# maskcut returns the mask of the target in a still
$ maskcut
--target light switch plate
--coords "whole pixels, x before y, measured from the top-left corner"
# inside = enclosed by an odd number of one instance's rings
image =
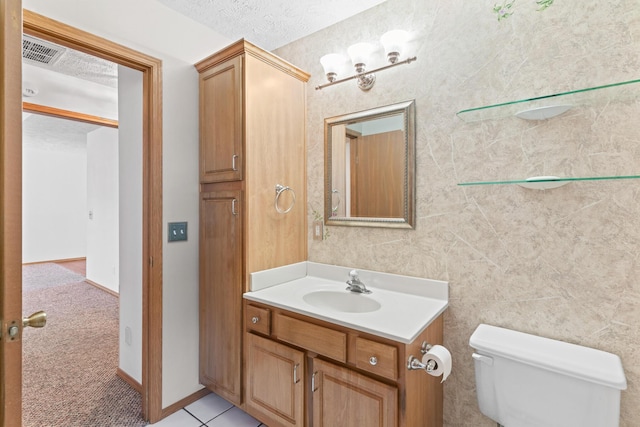
[[[316,240],[323,240],[324,234],[324,232],[323,221],[319,220],[317,220],[313,222],[313,239]]]
[[[173,222],[168,224],[168,242],[181,241],[187,241],[187,222]]]

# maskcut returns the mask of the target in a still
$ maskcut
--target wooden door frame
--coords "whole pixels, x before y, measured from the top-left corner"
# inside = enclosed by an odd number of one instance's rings
[[[21,61],[16,64],[16,59],[21,58],[20,43],[22,29],[21,0],[0,0],[0,204],[0,427],[12,427],[21,425],[22,356],[21,333],[11,339],[8,333],[10,326],[14,325],[21,329],[22,309],[22,275],[21,271],[22,253],[21,223],[22,219],[21,195],[22,189],[22,165],[21,90],[22,72]]]
[[[9,13],[19,20],[22,11],[22,32],[49,41],[140,71],[143,77],[143,162],[142,169],[143,177],[142,276],[142,405],[144,418],[152,423],[162,419],[162,64],[160,60],[35,13],[21,9],[21,0],[0,0],[0,12],[3,26]],[[11,246],[0,251],[0,264],[3,268],[0,285],[0,290],[11,296],[1,312],[21,320],[21,269],[13,268],[16,256],[21,267],[21,209],[14,209],[10,212],[14,217],[4,217],[7,204],[21,205],[21,160],[21,129],[22,123],[21,62],[16,64],[15,50],[19,48],[19,39],[14,29],[2,30],[12,34],[0,36],[0,43],[4,53],[0,62],[0,90],[2,106],[0,113],[0,163],[3,168],[9,164],[10,170],[5,169],[0,176],[0,183],[3,193],[0,202],[0,211],[3,215],[2,234],[12,228],[10,236],[5,235]],[[4,380],[11,376],[13,386],[20,384],[15,378],[15,372],[3,372],[0,376],[3,384],[0,388],[0,408],[4,407],[8,389]],[[14,420],[0,418],[0,427],[9,427]],[[13,256],[11,269],[6,269],[8,256]],[[20,414],[20,400],[16,406],[14,414]],[[13,181],[14,177],[19,183],[4,183],[5,179]],[[5,362],[0,351],[0,364]]]

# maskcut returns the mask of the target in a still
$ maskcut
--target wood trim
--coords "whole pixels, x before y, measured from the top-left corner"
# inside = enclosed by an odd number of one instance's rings
[[[81,122],[114,128],[118,128],[118,121],[114,120],[67,110],[27,102],[23,102],[23,111],[31,113],[66,119]]]
[[[146,73],[155,67],[161,66],[161,61],[155,58],[98,36],[83,31],[47,17],[25,9],[23,13],[23,29],[24,33],[74,49],[90,55],[102,58]]]
[[[345,133],[346,137],[352,139],[356,139],[361,136],[362,136],[362,133],[352,129],[345,127]]]
[[[163,320],[162,295],[163,244],[162,209],[163,180],[162,169],[162,78],[161,61],[157,60],[143,75],[143,149],[143,219],[147,224],[143,229],[143,334],[147,335],[143,341],[143,386],[146,392],[143,396],[147,409],[145,413],[150,422],[154,423],[163,418],[162,403],[162,324]]]
[[[142,385],[132,377],[121,369],[122,368],[118,367],[116,373],[117,376],[119,377],[135,390],[140,393],[142,393]]]
[[[263,49],[243,39],[241,39],[236,42],[205,58],[194,65],[197,71],[201,73],[212,67],[238,56],[248,54],[284,72],[305,82],[309,81],[310,74],[302,70],[294,65]]]
[[[208,389],[204,388],[182,399],[163,409],[162,414],[162,419],[168,416],[197,401],[207,395],[211,393]]]
[[[22,69],[20,48],[22,35],[21,8],[21,0],[0,0],[0,219],[0,414],[0,427],[20,427],[22,416],[21,402],[22,382],[22,346],[20,333],[14,340],[7,336],[8,327],[14,324],[20,328],[22,316],[22,288],[21,284],[22,230],[22,164],[21,89]]]
[[[142,285],[143,289],[142,328],[142,395],[143,417],[152,423],[162,419],[162,278],[162,80],[162,62],[158,59],[27,10],[23,10],[23,32],[95,56],[105,59],[142,72],[143,79],[143,212]]]
[[[73,258],[61,259],[53,260],[39,261],[26,263],[22,263],[23,266],[30,265],[34,265],[48,263],[61,263],[77,261],[85,261],[87,257],[79,257],[77,258]]]
[[[120,297],[119,293],[111,289],[99,284],[95,282],[85,278],[85,282],[90,285],[100,290],[110,294],[118,298]]]
[[[225,62],[240,55],[244,54],[244,38],[234,43],[205,58],[194,65],[198,72],[201,73],[217,65]]]

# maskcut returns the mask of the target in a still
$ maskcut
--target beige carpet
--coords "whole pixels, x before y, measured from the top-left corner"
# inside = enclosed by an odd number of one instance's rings
[[[23,427],[37,427],[146,426],[141,416],[141,396],[115,374],[118,364],[118,299],[84,282],[77,282],[50,286],[26,286],[23,295],[23,309],[25,314],[44,309],[47,313],[47,326],[41,329],[28,328],[24,330],[23,345]]]
[[[27,292],[71,283],[84,281],[85,277],[59,265],[54,263],[41,263],[39,264],[25,265],[22,270],[23,292]]]

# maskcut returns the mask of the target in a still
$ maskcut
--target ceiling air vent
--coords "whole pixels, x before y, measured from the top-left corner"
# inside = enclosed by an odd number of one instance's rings
[[[38,64],[53,65],[58,60],[65,50],[63,47],[50,43],[25,35],[23,37],[23,51],[22,55],[25,60]]]

